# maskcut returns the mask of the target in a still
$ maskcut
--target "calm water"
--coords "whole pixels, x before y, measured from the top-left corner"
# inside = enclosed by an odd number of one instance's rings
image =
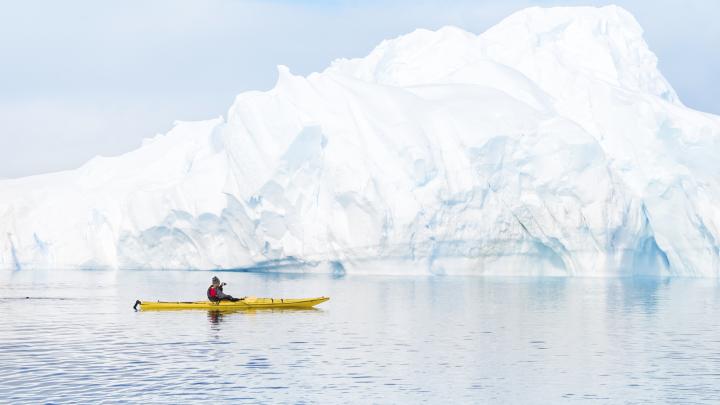
[[[229,283],[226,291],[235,295],[294,297],[328,295],[333,298],[315,310],[238,312],[218,314],[206,311],[135,312],[130,308],[136,298],[171,300],[202,299],[212,273],[202,272],[9,272],[0,275],[0,403],[78,402],[191,403],[212,399],[232,403],[422,403],[550,403],[581,402],[614,403],[720,403],[720,285],[716,280],[474,278],[470,277],[405,277],[298,275],[215,273]]]

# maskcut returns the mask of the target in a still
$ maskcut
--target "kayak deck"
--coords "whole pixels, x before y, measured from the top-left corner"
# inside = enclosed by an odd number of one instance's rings
[[[135,307],[139,306],[143,310],[160,310],[191,309],[209,309],[213,310],[236,309],[281,308],[311,308],[330,299],[327,297],[305,298],[294,299],[246,297],[236,302],[228,301],[213,302],[209,301],[179,302],[147,301],[138,300]]]

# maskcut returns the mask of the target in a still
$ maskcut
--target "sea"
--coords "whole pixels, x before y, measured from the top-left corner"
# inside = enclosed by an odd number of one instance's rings
[[[399,276],[191,271],[22,270],[0,273],[0,403],[17,404],[113,403],[172,404],[212,403],[305,404],[323,403],[344,404],[561,404],[565,403],[670,404],[720,404],[720,284],[716,279],[646,278],[563,278],[440,276]],[[134,311],[133,302],[140,300],[184,301],[203,300],[213,275],[228,283],[225,291],[235,296],[291,298],[328,296],[332,299],[311,310],[265,310],[226,312],[202,310]]]

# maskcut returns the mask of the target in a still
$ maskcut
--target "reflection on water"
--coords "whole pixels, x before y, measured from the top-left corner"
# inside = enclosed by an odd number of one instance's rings
[[[132,311],[132,304],[137,298],[170,301],[203,299],[210,274],[201,272],[18,272],[0,275],[0,398],[10,403],[87,402],[184,403],[206,401],[210,393],[228,402],[275,403],[323,402],[380,403],[456,402],[463,403],[558,403],[590,400],[602,403],[719,403],[720,396],[720,288],[716,280],[604,279],[439,277],[381,277],[224,273],[237,295],[292,297],[331,295],[332,299],[315,309],[275,309]]]
[[[321,309],[315,308],[231,308],[233,309],[211,310],[206,310],[209,322],[216,325],[222,322],[226,317],[237,315],[254,316],[259,313],[261,314],[276,313],[304,313],[321,311]],[[177,312],[177,310],[159,310],[165,312]],[[202,310],[196,310],[189,309],[186,311],[204,311]]]
[[[209,320],[211,324],[217,325],[222,321],[223,313],[220,311],[216,310],[212,310],[207,312],[208,316],[208,320]]]
[[[617,292],[612,298],[617,299],[624,308],[625,311],[639,310],[645,313],[654,313],[658,308],[659,300],[662,298],[661,293],[663,292],[662,288],[669,285],[671,279],[666,279],[644,278],[636,279],[630,278],[623,283],[619,283],[616,287],[622,290]]]

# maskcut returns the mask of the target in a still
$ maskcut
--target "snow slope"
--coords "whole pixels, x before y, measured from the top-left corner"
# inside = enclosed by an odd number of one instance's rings
[[[656,66],[658,62],[642,38],[642,29],[627,11],[611,5],[603,8],[532,8],[517,12],[479,36],[449,26],[436,31],[420,30],[382,43],[365,58],[336,61],[323,72],[300,78],[281,65],[277,85],[270,91],[240,93],[224,119],[178,123],[168,133],[145,141],[140,149],[118,157],[94,159],[76,170],[0,182],[0,269],[51,268],[233,268],[344,272],[535,275],[614,275],[649,274],[717,277],[720,273],[720,166],[720,117],[685,108]]]

